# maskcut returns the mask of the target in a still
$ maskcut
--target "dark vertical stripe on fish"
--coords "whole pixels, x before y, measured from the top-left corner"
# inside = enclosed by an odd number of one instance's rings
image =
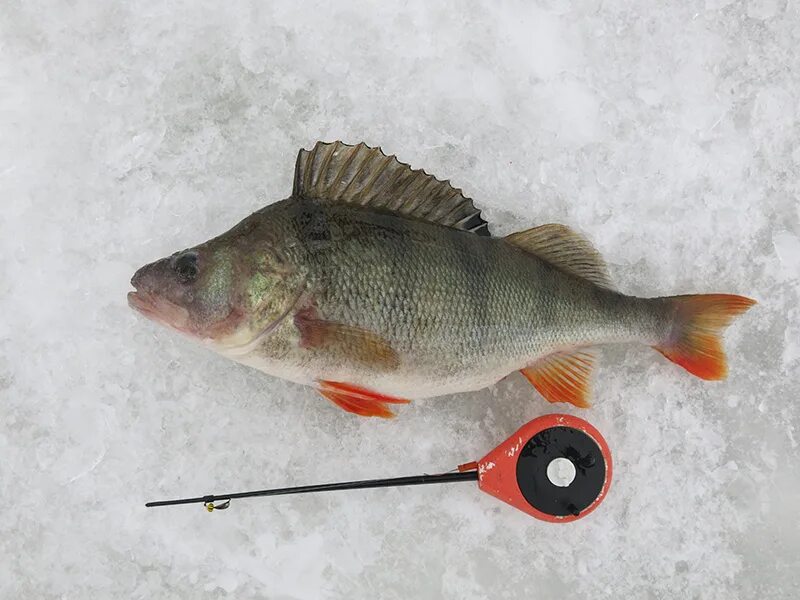
[[[473,334],[464,339],[473,339],[476,344],[484,345],[486,341],[487,326],[491,317],[489,302],[489,290],[486,279],[487,274],[491,273],[493,266],[488,259],[488,254],[478,254],[471,251],[471,245],[468,239],[460,238],[461,245],[457,254],[461,268],[460,273],[463,278],[463,284],[472,292],[465,298],[466,308],[472,315]]]

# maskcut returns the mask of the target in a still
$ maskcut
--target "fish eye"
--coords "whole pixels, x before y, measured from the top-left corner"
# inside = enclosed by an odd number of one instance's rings
[[[173,268],[177,275],[180,282],[185,284],[194,281],[198,273],[197,260],[197,255],[193,253],[185,253],[176,258],[173,264]]]

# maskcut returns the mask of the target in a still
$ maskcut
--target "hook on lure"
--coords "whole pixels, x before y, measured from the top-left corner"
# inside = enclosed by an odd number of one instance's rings
[[[419,485],[477,480],[479,489],[538,519],[553,522],[570,522],[587,515],[596,508],[608,492],[612,474],[611,454],[605,440],[593,426],[578,417],[560,414],[551,414],[533,420],[522,427],[480,460],[468,462],[447,473],[332,483],[261,490],[150,502],[145,507],[154,507],[201,503],[208,512],[228,509],[233,499],[345,490]]]
[[[206,510],[210,513],[216,510],[224,510],[230,507],[231,501],[230,499],[226,499],[225,501],[220,504],[216,505],[214,501],[207,501],[203,503]]]

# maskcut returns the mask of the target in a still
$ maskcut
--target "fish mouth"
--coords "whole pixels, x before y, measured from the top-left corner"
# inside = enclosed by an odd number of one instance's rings
[[[188,328],[189,320],[188,310],[173,303],[155,294],[137,290],[128,293],[127,298],[130,307],[148,319],[187,334],[191,333]]]

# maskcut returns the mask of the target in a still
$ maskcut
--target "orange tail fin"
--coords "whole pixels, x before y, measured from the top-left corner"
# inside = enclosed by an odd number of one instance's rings
[[[669,338],[654,348],[672,361],[698,377],[708,380],[724,379],[727,374],[727,366],[720,336],[725,327],[729,325],[733,318],[744,312],[757,302],[743,296],[720,294],[707,295],[684,295],[665,299],[675,310],[675,317]]]

